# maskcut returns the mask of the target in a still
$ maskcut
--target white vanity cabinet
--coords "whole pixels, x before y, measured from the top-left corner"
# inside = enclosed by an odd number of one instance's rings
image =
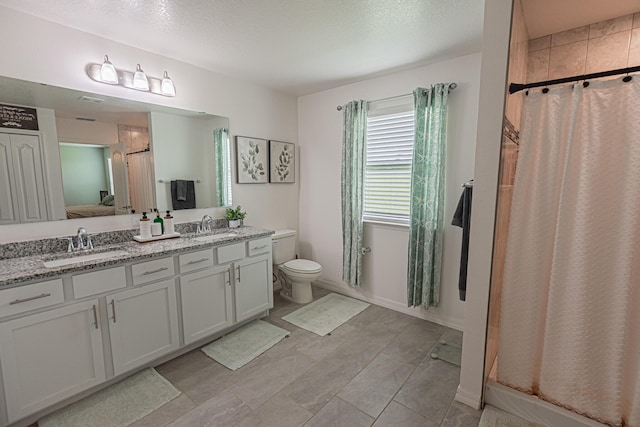
[[[231,269],[229,265],[211,267],[206,270],[183,275],[180,279],[183,327],[185,344],[189,344],[227,328],[233,324],[233,309],[231,281]]]
[[[51,406],[115,378],[197,347],[230,330],[240,322],[265,314],[273,306],[271,252],[270,237],[219,245],[173,255],[162,255],[138,262],[124,262],[105,268],[73,272],[39,282],[0,290],[0,368],[6,414],[0,400],[0,427],[44,414]]]
[[[98,313],[98,299],[92,299],[44,312],[0,323],[0,358],[8,421],[13,422],[103,382],[105,378],[105,370],[101,328]]]
[[[240,322],[258,314],[273,307],[272,283],[271,238],[264,238],[223,246],[217,249],[219,263],[228,263],[232,266],[235,316],[235,321]]]
[[[273,307],[272,284],[271,273],[271,257],[267,254],[258,256],[246,258],[234,263],[236,276],[235,278],[234,293],[236,321],[240,322],[258,314]]]
[[[112,294],[107,296],[107,312],[109,319],[109,333],[113,357],[114,373],[118,375],[149,362],[175,350],[179,348],[178,322],[176,302],[175,279],[170,279],[153,284]]]

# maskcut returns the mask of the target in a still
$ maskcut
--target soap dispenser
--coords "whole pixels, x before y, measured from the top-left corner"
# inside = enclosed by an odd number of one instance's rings
[[[164,219],[164,226],[165,234],[175,234],[175,232],[173,218],[171,215],[169,210],[167,210]]]
[[[141,238],[142,238],[146,239],[151,237],[151,222],[149,218],[147,216],[147,212],[143,212],[143,215],[139,222],[140,234]]]
[[[156,214],[156,218],[152,221],[155,223],[159,223],[161,227],[161,234],[164,234],[164,222],[157,209],[155,209]]]

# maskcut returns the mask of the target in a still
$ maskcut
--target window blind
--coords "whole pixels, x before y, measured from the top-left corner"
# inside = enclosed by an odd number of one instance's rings
[[[388,222],[404,224],[408,224],[410,212],[410,198],[411,168],[414,140],[414,114],[412,105],[407,105],[404,111],[396,111],[386,114],[382,113],[368,117],[367,123],[366,156],[364,187],[364,220]]]

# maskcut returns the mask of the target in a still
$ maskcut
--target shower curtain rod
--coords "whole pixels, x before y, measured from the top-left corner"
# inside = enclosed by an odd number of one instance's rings
[[[376,102],[388,100],[410,96],[412,95],[412,93],[408,93],[406,94],[398,95],[390,97],[383,98],[371,101],[367,101],[370,102]],[[451,83],[448,90],[452,90],[456,89],[457,85],[456,83]],[[340,105],[338,106],[337,107],[337,111],[341,111],[344,107]]]
[[[640,71],[640,66],[633,66],[635,67],[630,67],[600,72],[557,79],[538,82],[525,84],[511,83],[509,86],[509,93],[512,94],[525,89],[558,84],[572,82],[610,76],[623,74],[627,74],[633,72]]]

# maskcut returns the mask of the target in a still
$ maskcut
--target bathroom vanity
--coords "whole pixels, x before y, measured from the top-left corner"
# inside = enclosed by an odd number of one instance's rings
[[[207,343],[247,321],[266,315],[273,306],[271,231],[252,227],[242,227],[237,234],[218,229],[209,235],[193,235],[170,240],[141,244],[134,241],[103,246],[87,253],[40,254],[0,260],[0,362],[2,386],[0,393],[0,426],[29,424],[43,415],[147,367],[156,365]]]

